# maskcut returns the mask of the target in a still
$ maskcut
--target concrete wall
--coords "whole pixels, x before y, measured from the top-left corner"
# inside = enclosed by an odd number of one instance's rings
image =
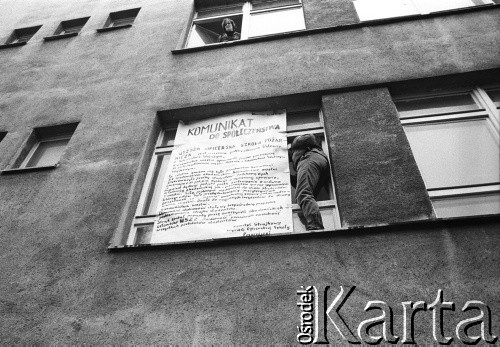
[[[3,1],[0,16],[0,38],[7,38],[13,29],[43,24],[39,32],[23,47],[0,50],[0,132],[8,132],[0,144],[0,169],[11,166],[20,148],[34,128],[75,122],[79,123],[57,170],[0,176],[0,342],[5,343],[238,343],[294,343],[298,318],[295,290],[301,285],[358,285],[354,306],[345,315],[358,323],[363,312],[357,309],[369,299],[385,300],[395,305],[404,300],[433,300],[439,287],[456,302],[474,299],[486,301],[496,315],[500,312],[498,289],[498,220],[476,225],[433,225],[395,229],[376,229],[364,233],[344,232],[298,238],[269,239],[255,242],[142,250],[137,252],[109,253],[106,248],[115,230],[124,224],[122,217],[130,191],[138,190],[154,134],[157,111],[310,92],[337,94],[337,89],[499,67],[499,8],[435,18],[343,30],[176,55],[172,55],[193,5],[188,1],[54,1]],[[356,18],[349,2],[310,1],[304,6],[310,29],[333,25],[326,14],[334,12],[342,25]],[[142,7],[132,28],[99,34],[94,30],[102,26],[111,11]],[[78,37],[45,43],[42,37],[52,35],[61,20],[92,16]],[[424,326],[415,334],[425,342],[431,341],[429,326]]]

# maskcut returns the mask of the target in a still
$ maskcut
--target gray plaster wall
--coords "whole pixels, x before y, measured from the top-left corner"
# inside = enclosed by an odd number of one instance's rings
[[[169,109],[327,90],[330,96],[338,88],[371,86],[375,84],[499,67],[499,8],[448,16],[322,33],[182,54],[172,55],[192,9],[191,1],[164,0],[160,1],[21,1],[1,0],[0,38],[6,39],[15,28],[43,25],[26,46],[0,50],[0,132],[8,132],[0,144],[0,169],[8,168],[35,127],[79,122],[77,128],[56,170],[0,176],[0,340],[1,344],[64,343],[122,344],[127,343],[294,343],[298,318],[295,291],[302,285],[356,285],[360,288],[345,315],[358,324],[363,316],[362,307],[368,299],[385,300],[396,306],[403,300],[434,300],[438,287],[445,290],[446,297],[462,303],[470,299],[482,300],[491,306],[498,333],[498,221],[482,222],[477,225],[427,226],[396,229],[379,229],[363,233],[345,232],[249,242],[110,253],[106,248],[114,232],[126,224],[122,218],[129,196],[139,190],[157,127],[156,112]],[[132,28],[104,33],[95,33],[105,22],[109,12],[142,7]],[[43,37],[52,35],[61,20],[91,16],[78,37],[45,43]],[[324,1],[305,4],[307,20],[315,28],[329,25],[324,15],[311,13],[325,5]],[[431,341],[431,333],[425,321],[417,334],[425,342]],[[341,12],[341,18],[354,18],[354,13]]]

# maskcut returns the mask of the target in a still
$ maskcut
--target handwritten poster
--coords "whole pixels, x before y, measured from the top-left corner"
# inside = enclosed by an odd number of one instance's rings
[[[192,122],[188,124],[180,123],[175,138],[175,148],[172,153],[163,184],[158,213],[150,243],[166,243],[234,237],[265,235],[293,232],[286,133],[286,114],[270,115],[258,115],[250,113],[239,113],[233,115]]]

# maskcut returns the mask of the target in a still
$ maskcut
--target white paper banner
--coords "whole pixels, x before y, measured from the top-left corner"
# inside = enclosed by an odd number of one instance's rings
[[[292,232],[293,228],[290,194],[290,186],[286,134],[286,114],[272,115],[257,115],[249,113],[240,113],[232,115],[179,125],[175,140],[176,148],[172,153],[163,184],[158,213],[150,243],[166,243],[245,236],[265,235]]]

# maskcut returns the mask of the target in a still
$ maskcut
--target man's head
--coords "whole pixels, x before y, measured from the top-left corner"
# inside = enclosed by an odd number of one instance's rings
[[[228,18],[224,18],[222,22],[222,28],[225,33],[231,33],[235,32],[237,28],[235,23],[232,19]]]
[[[294,139],[292,143],[291,148],[292,151],[299,150],[303,150],[315,148],[319,148],[320,150],[321,146],[318,143],[315,136],[311,134],[306,134],[298,136]]]

